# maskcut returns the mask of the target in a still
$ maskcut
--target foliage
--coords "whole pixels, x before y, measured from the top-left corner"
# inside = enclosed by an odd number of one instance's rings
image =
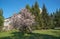
[[[43,4],[42,11],[40,14],[40,10],[37,0],[34,5],[33,4],[31,8],[28,3],[28,5],[26,5],[26,7],[31,13],[32,11],[33,16],[34,14],[35,16],[36,25],[35,23],[35,29],[53,29],[57,26],[60,26],[59,21],[60,23],[60,18],[59,20],[60,16],[60,10],[56,10],[58,11],[51,13],[49,16],[49,14],[45,5],[46,4]],[[34,28],[34,27],[33,26],[33,28]]]
[[[11,22],[14,28],[21,29],[21,31],[25,31],[27,27],[29,31],[32,32],[31,27],[34,22],[34,20],[35,16],[30,13],[27,9],[22,9],[20,14],[16,14],[12,16],[11,20],[13,20]]]
[[[50,19],[48,14],[47,11],[47,10],[44,4],[43,5],[41,16],[41,18],[42,22],[41,20],[42,26],[42,28],[45,29],[47,28],[48,30],[49,26],[49,20],[50,22],[49,18]]]
[[[31,10],[31,8],[28,3],[26,6],[26,10],[27,8],[30,12]]]
[[[31,10],[32,14],[36,16],[35,17],[36,25],[35,25],[37,29],[41,29],[39,28],[40,26],[40,9],[38,3],[39,2],[35,2],[35,3],[36,4],[32,5]]]
[[[55,27],[60,27],[60,9],[57,9],[56,12],[55,11],[53,15],[54,19],[54,23]]]
[[[0,11],[0,26],[3,26],[4,19],[3,14],[3,12],[1,8]]]
[[[1,32],[3,25],[4,21],[3,12],[1,8],[0,11],[0,30]]]

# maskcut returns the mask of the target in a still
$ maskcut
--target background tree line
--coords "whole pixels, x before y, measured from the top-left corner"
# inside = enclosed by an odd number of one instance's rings
[[[56,27],[60,27],[60,9],[58,9],[50,14],[49,13],[47,10],[46,6],[45,5],[44,3],[42,7],[42,13],[40,10],[40,6],[39,8],[38,2],[35,2],[34,6],[33,4],[31,8],[28,3],[26,6],[26,7],[29,11],[30,9],[30,12],[33,12],[31,13],[35,15],[35,19],[36,23],[35,27],[32,28],[36,29],[54,29]],[[40,14],[40,12],[41,12],[41,13]]]

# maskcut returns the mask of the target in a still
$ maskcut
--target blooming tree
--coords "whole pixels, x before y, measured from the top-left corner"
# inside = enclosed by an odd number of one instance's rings
[[[20,14],[14,14],[11,18],[11,23],[15,29],[16,28],[19,29],[23,31],[26,30],[27,27],[30,32],[32,31],[31,27],[33,23],[34,25],[35,21],[34,18],[36,17],[30,13],[27,9],[22,9]]]

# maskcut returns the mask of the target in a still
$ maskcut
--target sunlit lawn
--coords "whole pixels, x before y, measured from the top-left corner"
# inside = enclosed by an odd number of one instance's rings
[[[30,34],[24,33],[24,34],[15,30],[11,30],[13,31],[1,32],[0,33],[0,39],[60,39],[60,30],[35,30],[31,33]]]

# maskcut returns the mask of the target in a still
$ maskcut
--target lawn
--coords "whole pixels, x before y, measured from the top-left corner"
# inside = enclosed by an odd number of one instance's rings
[[[60,30],[35,30],[31,33],[30,34],[24,33],[24,34],[15,30],[11,30],[13,31],[1,32],[0,33],[0,39],[60,39]]]

